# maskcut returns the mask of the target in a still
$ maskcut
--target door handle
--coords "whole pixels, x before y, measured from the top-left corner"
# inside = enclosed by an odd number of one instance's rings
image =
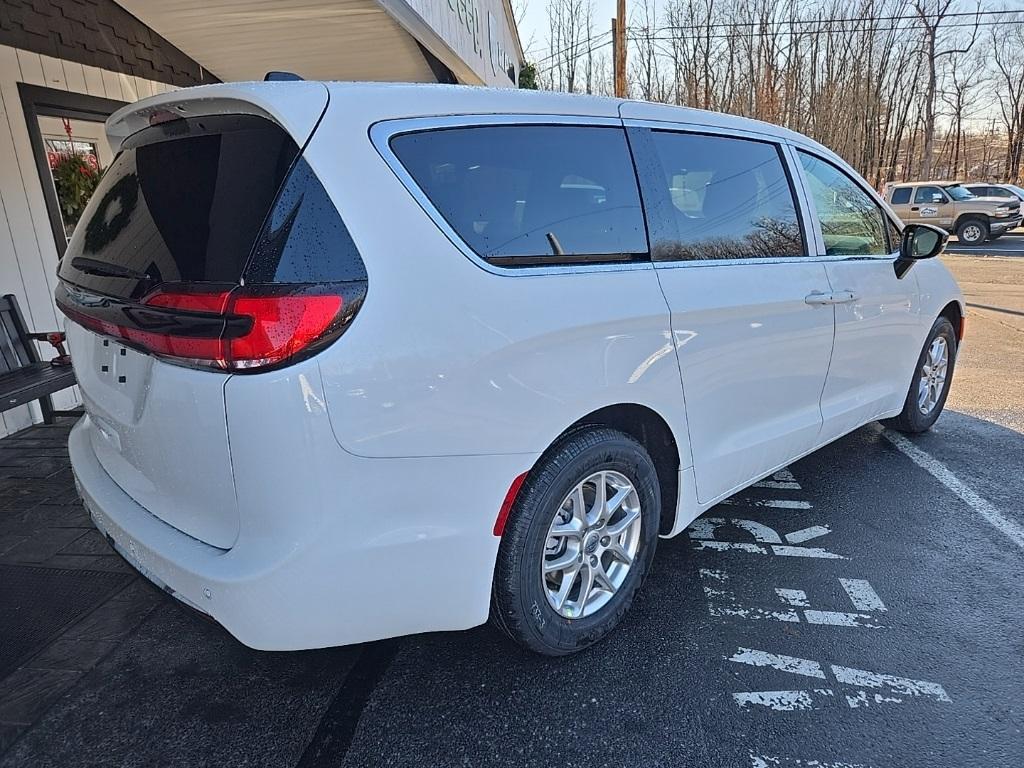
[[[914,211],[918,211],[920,210],[919,206],[914,206],[909,210]]]
[[[854,302],[858,300],[859,296],[851,291],[847,290],[830,293],[826,293],[815,291],[806,296],[804,300],[806,304],[814,306],[819,305],[835,305]]]

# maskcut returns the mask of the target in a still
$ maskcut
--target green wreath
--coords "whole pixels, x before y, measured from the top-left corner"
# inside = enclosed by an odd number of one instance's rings
[[[86,227],[84,242],[84,251],[95,253],[115,239],[128,224],[138,200],[138,180],[136,174],[129,174],[121,178],[110,187],[99,201],[96,210],[90,218]],[[119,210],[107,221],[107,214],[110,207],[115,201],[119,203]]]
[[[61,210],[64,220],[71,228],[77,223],[87,203],[99,184],[103,172],[89,164],[84,154],[63,154],[52,169],[52,173]]]

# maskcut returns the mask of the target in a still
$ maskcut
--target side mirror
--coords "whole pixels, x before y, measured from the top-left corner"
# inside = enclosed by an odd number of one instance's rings
[[[941,228],[928,224],[909,224],[904,227],[901,239],[899,256],[894,263],[894,269],[897,278],[902,278],[916,261],[935,257],[942,252],[948,239],[948,233]]]
[[[945,198],[940,194],[936,193],[932,195],[932,204],[942,204],[946,202]]]

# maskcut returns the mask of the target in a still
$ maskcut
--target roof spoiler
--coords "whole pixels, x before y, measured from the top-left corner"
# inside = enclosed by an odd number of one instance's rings
[[[106,128],[111,147],[116,152],[127,137],[152,125],[172,119],[221,114],[251,114],[270,119],[285,128],[301,147],[305,144],[326,109],[328,98],[327,88],[321,83],[304,82],[288,89],[276,89],[261,83],[236,83],[209,85],[170,91],[147,98],[122,108],[108,118]]]

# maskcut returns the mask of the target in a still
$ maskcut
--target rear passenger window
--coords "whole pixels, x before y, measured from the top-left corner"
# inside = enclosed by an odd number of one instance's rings
[[[509,266],[648,260],[648,246],[635,176],[624,132],[616,128],[573,126],[540,126],[520,125],[455,128],[403,134],[391,139],[391,149],[453,230],[478,254],[494,264]]]
[[[756,141],[677,132],[655,130],[650,132],[649,152],[653,154],[654,166],[645,171],[645,191],[652,244],[652,258],[663,261],[785,257],[806,255],[793,192],[778,147],[772,144]],[[645,134],[637,134],[639,141],[646,142]]]
[[[909,187],[904,187],[900,188],[896,188],[892,193],[891,200],[892,205],[907,204],[910,202],[912,189]]]
[[[799,155],[821,227],[826,255],[882,255],[890,252],[887,240],[885,215],[870,195],[846,173],[825,160],[801,151]]]

